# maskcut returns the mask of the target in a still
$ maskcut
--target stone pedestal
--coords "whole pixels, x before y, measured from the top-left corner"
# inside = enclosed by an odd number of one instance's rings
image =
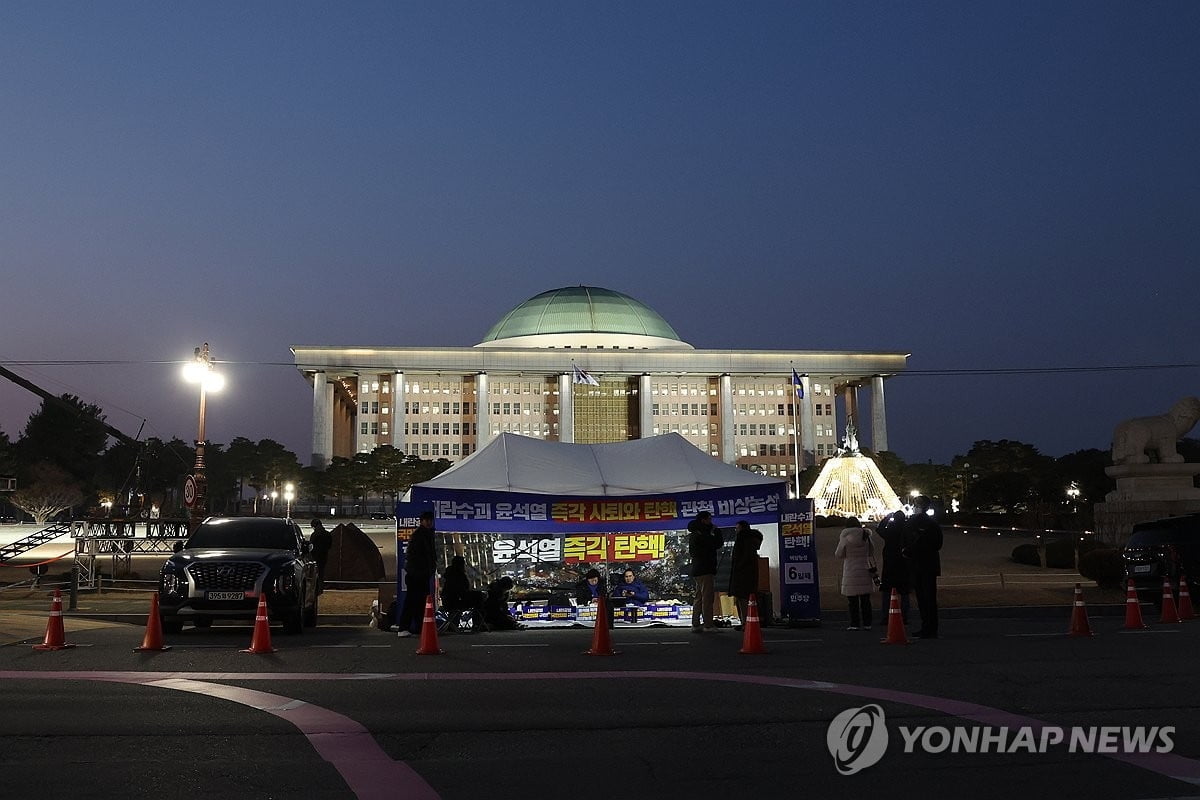
[[[1194,478],[1200,471],[1200,463],[1153,463],[1149,464],[1125,464],[1106,468],[1105,473],[1116,480],[1117,488],[1106,495],[1105,502],[1094,505],[1094,515],[1097,532],[1101,540],[1120,546],[1126,541],[1133,525],[1141,522],[1200,511],[1200,489],[1195,486]]]

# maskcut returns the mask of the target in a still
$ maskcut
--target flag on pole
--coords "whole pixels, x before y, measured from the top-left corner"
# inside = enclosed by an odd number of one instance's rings
[[[579,368],[576,364],[572,363],[573,371],[572,379],[574,384],[585,384],[593,386],[599,386],[598,380],[587,372]]]
[[[797,398],[802,399],[804,398],[804,390],[801,378],[797,373],[794,367],[792,369],[792,381]]]

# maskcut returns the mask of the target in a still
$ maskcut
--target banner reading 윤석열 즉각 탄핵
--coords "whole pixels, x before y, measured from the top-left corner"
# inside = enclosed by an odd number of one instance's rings
[[[422,490],[414,486],[412,500],[434,510],[439,530],[465,532],[515,532],[566,535],[584,532],[657,531],[681,530],[701,511],[709,511],[718,525],[732,525],[742,518],[753,524],[776,523],[786,489],[784,482],[776,484],[722,488],[654,496],[604,497],[579,497],[476,491]]]

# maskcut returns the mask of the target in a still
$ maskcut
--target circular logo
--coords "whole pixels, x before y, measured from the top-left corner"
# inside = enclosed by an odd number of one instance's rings
[[[841,775],[851,775],[875,764],[881,759],[887,749],[888,737],[884,711],[879,705],[871,704],[858,708],[851,708],[840,713],[831,721],[826,735],[827,746],[834,760],[836,768]]]
[[[186,508],[191,508],[195,505],[197,497],[197,486],[194,476],[188,475],[185,480],[183,491],[183,497]]]

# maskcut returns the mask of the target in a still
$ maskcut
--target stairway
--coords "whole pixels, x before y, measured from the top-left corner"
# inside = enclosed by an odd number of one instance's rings
[[[0,565],[37,547],[55,540],[62,536],[71,534],[71,523],[63,523],[56,523],[48,527],[7,545],[0,546]]]

